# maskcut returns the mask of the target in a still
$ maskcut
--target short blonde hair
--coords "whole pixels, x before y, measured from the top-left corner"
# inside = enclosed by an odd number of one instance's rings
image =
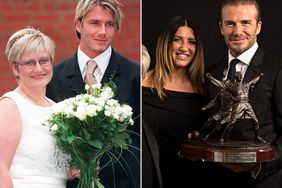
[[[142,58],[141,62],[142,68],[142,76],[144,79],[145,74],[148,70],[150,66],[151,60],[149,53],[146,47],[142,44]]]
[[[5,53],[7,57],[9,63],[18,62],[21,57],[32,53],[36,53],[40,51],[48,51],[52,60],[54,60],[55,52],[55,45],[52,39],[51,39],[47,36],[38,30],[30,27],[18,31],[13,34],[9,39],[7,43]]]
[[[100,6],[105,8],[109,10],[113,13],[115,20],[115,27],[116,31],[119,31],[121,28],[121,26],[123,14],[120,8],[121,4],[116,0],[79,0],[78,4],[77,4],[75,16],[74,21],[75,23],[78,19],[78,21],[83,22],[83,20],[86,15],[92,8],[96,6]],[[76,36],[77,34],[78,39],[80,39],[80,33],[76,31]]]

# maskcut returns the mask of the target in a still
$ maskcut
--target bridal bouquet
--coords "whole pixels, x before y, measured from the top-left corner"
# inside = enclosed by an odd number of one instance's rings
[[[90,87],[86,85],[87,94],[82,94],[65,100],[54,105],[51,115],[47,121],[47,125],[50,126],[50,130],[53,136],[55,137],[57,145],[62,151],[70,156],[69,165],[80,170],[79,188],[101,188],[105,187],[99,182],[97,167],[102,156],[107,155],[116,158],[111,151],[113,149],[118,149],[122,152],[122,149],[127,149],[129,144],[131,144],[131,140],[127,130],[128,125],[133,125],[132,114],[132,108],[125,104],[120,104],[117,100],[113,99],[116,86],[112,81],[104,85],[97,84]]]

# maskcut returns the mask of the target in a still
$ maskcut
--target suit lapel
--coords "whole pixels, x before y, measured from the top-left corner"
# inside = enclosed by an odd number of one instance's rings
[[[249,66],[246,71],[243,81],[249,81],[259,75],[262,71],[261,67],[263,63],[263,59],[264,59],[263,57],[265,53],[262,49],[258,48],[251,61]]]
[[[78,64],[77,57],[77,53],[75,53],[75,55],[70,59],[69,60],[68,65],[64,71],[65,79],[67,83],[68,87],[71,90],[69,91],[74,91],[78,94],[83,92],[84,90],[84,85],[85,85],[83,81],[82,77]]]
[[[118,76],[119,78],[120,72],[120,63],[122,62],[119,62],[117,53],[113,50],[112,49],[112,53],[110,58],[109,65],[108,65],[103,77],[101,81],[101,83],[105,83],[109,81],[110,79],[117,80]]]
[[[222,80],[223,78],[223,74],[225,67],[226,69],[227,63],[227,59],[226,59],[222,61],[217,68],[218,69],[215,69],[213,77],[214,77],[219,80]]]

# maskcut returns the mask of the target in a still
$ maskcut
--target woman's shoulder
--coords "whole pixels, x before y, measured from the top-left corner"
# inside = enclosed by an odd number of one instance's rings
[[[22,106],[26,107],[25,104],[26,106],[26,102],[27,100],[15,90],[11,91],[10,91],[4,94],[0,99],[1,101],[1,99],[5,100],[9,100],[13,102],[17,107],[18,108],[20,108],[21,104],[23,104]]]
[[[12,105],[16,106],[15,99],[14,101],[15,93],[14,91],[10,91],[8,92],[3,94],[0,98],[0,106],[2,109],[2,105],[9,105],[14,106]]]
[[[0,121],[0,128],[2,125],[5,126],[7,125],[7,122],[9,122],[8,124],[10,128],[15,127],[13,128],[18,128],[18,126],[20,123],[20,115],[16,102],[9,96],[10,94],[10,92],[6,93],[0,98],[0,112],[1,116]],[[7,113],[8,112],[10,113]]]
[[[5,109],[3,110],[13,108],[17,108],[17,106],[15,102],[9,93],[6,93],[0,97],[0,109]]]

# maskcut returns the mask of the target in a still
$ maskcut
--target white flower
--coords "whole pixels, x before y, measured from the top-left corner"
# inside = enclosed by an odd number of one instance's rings
[[[64,110],[67,106],[65,102],[60,102],[56,104],[57,105],[52,106],[52,111],[50,112],[55,113],[57,113],[55,114],[63,112]]]
[[[130,118],[129,123],[130,125],[134,125],[134,120],[133,122],[132,118]]]
[[[88,84],[85,84],[85,89],[87,92],[90,88]]]
[[[75,117],[74,116],[74,109],[73,111],[74,107],[71,103],[69,106],[68,106],[64,109],[64,113],[65,113],[67,118]]]
[[[78,161],[85,163],[85,161],[96,159],[100,159],[103,155],[107,156],[112,155],[111,149],[117,147],[118,147],[120,151],[120,147],[128,147],[129,142],[128,137],[131,136],[127,133],[126,129],[128,125],[133,125],[133,120],[131,119],[132,113],[132,108],[127,105],[121,105],[117,100],[113,99],[115,93],[113,91],[110,86],[117,87],[111,82],[104,87],[100,84],[96,84],[92,86],[85,85],[85,88],[88,94],[81,94],[63,101],[59,103],[55,104],[47,123],[57,142],[60,149],[70,156],[70,164],[76,164],[79,169],[84,169],[84,164],[76,162]],[[96,169],[97,162],[95,160],[93,169],[91,165],[87,170]],[[85,155],[79,156],[79,161],[78,159],[77,153],[82,153]],[[111,141],[105,141],[106,138]]]
[[[58,126],[59,125],[55,124],[51,126],[51,132],[56,132],[58,130]]]
[[[111,100],[108,100],[105,107],[110,107],[119,106],[119,105],[118,101],[114,99],[109,99]]]
[[[133,114],[132,109],[129,105],[122,105],[122,109],[123,113],[127,116],[131,116]]]
[[[55,131],[58,129],[58,125],[60,125],[68,119],[77,118],[81,121],[85,121],[87,117],[105,119],[103,118],[108,117],[109,121],[114,121],[117,123],[127,123],[133,125],[133,121],[131,118],[132,114],[132,108],[128,105],[120,105],[119,100],[113,99],[114,95],[113,90],[107,86],[105,87],[100,84],[96,84],[90,87],[87,85],[85,85],[85,89],[92,89],[95,95],[89,94],[81,94],[71,98],[65,99],[65,100],[54,105],[53,107],[51,116],[48,121],[49,126],[51,131]]]
[[[105,100],[103,101],[106,101],[110,99],[114,96],[114,94],[111,88],[108,87],[104,89],[104,90],[100,95],[101,98]]]
[[[110,117],[111,115],[111,111],[107,110],[106,109],[104,113],[106,117],[107,116]]]
[[[102,110],[105,104],[105,101],[99,98],[95,98],[97,99],[94,99],[94,103],[97,104],[97,110],[100,111]]]
[[[86,110],[87,106],[84,102],[83,102],[79,103],[79,104],[75,112],[74,113],[75,117],[76,117],[81,120],[84,121],[87,116]]]
[[[97,107],[94,105],[88,105],[86,108],[86,112],[87,116],[92,117],[97,115]]]

